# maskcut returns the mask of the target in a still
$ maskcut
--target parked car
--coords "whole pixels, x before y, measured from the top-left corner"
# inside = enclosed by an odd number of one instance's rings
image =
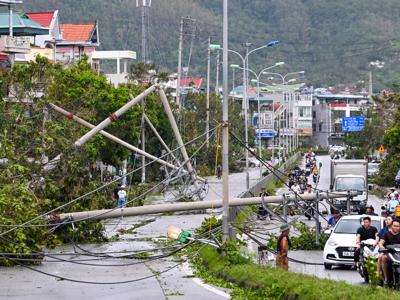
[[[372,177],[378,173],[379,171],[379,165],[381,164],[377,163],[368,163],[368,177]]]
[[[347,149],[345,146],[334,145],[329,148],[329,154],[334,154],[339,153],[343,155]]]
[[[261,163],[257,158],[253,157],[248,157],[249,167],[260,167]],[[245,167],[246,165],[246,158],[242,158],[236,161],[239,167]]]
[[[331,269],[333,265],[353,265],[354,261],[354,254],[356,247],[356,231],[361,225],[361,221],[367,215],[350,215],[341,217],[335,227],[324,232],[331,235],[330,236],[325,245],[323,255],[325,269]],[[384,226],[384,218],[377,216],[371,216],[371,226],[375,226],[378,231]]]

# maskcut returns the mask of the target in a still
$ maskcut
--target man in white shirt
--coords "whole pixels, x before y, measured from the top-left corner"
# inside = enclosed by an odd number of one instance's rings
[[[122,185],[119,190],[118,193],[118,208],[121,208],[125,207],[126,199],[127,194],[125,190],[125,186],[123,185]]]
[[[298,181],[295,181],[293,185],[291,186],[291,190],[296,193],[299,194],[302,192],[300,185],[299,186]]]

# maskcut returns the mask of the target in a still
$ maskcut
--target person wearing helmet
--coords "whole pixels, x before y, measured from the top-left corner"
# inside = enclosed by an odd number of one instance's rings
[[[396,208],[399,204],[398,196],[398,192],[396,191],[394,191],[391,195],[391,197],[387,204],[388,208],[389,214],[393,214],[394,213]]]

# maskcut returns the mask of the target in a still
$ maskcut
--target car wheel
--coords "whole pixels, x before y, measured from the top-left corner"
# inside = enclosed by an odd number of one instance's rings
[[[332,265],[330,264],[324,263],[324,268],[327,270],[331,270],[332,269]]]

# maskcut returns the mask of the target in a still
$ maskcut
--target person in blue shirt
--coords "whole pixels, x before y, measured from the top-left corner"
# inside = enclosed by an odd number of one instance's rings
[[[329,218],[327,226],[326,225],[325,229],[333,228],[336,224],[340,218],[341,216],[339,211],[338,210],[334,210],[333,214],[334,215]]]
[[[379,238],[381,239],[385,233],[389,231],[392,225],[393,221],[393,217],[391,216],[387,216],[385,220],[385,224],[386,226],[381,229],[380,230],[378,234]]]
[[[365,214],[367,215],[374,216],[378,216],[374,211],[374,207],[371,205],[366,207],[366,211]]]

